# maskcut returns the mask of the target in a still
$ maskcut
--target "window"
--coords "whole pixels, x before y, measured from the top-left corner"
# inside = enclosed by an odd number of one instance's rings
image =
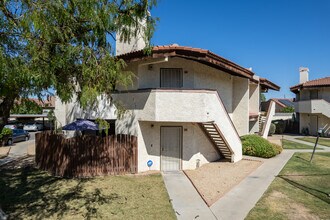
[[[160,87],[163,88],[182,88],[183,86],[183,72],[181,68],[161,68],[160,71]]]
[[[311,90],[310,93],[310,99],[318,99],[318,90]]]

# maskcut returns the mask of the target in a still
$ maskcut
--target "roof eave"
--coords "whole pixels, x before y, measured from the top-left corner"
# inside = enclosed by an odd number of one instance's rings
[[[280,86],[279,86],[276,84],[265,78],[260,78],[260,84],[263,90],[264,89],[271,89],[276,91],[280,91]]]
[[[204,64],[227,72],[232,75],[248,78],[252,78],[254,74],[253,72],[238,65],[211,52],[206,50],[197,49],[193,48],[185,49],[179,47],[177,48],[161,48],[155,47],[152,51],[151,55],[146,55],[143,50],[117,56],[119,59],[123,59],[127,62],[131,62],[144,60],[150,58],[173,57],[179,57],[187,59],[196,61]]]

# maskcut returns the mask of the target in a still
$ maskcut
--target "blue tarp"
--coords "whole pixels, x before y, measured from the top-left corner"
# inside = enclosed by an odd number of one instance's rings
[[[99,130],[98,125],[96,123],[86,120],[78,120],[64,126],[63,127],[62,129],[65,130],[76,130],[80,131],[89,130]]]

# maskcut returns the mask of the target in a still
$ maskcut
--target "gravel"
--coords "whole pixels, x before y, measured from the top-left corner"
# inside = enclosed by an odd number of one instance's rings
[[[199,168],[195,170],[186,170],[185,172],[188,177],[191,181],[208,206],[210,206],[243,180],[247,176],[253,171],[259,167],[262,163],[261,161],[248,159],[244,159],[236,163],[224,162],[214,162],[206,164]]]

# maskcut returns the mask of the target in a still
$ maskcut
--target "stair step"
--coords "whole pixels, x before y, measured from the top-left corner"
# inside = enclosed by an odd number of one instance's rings
[[[218,134],[210,134],[211,137],[217,138],[221,138],[222,137]]]
[[[208,125],[210,124],[203,124],[204,127],[214,128],[214,125],[212,124]]]
[[[214,128],[204,128],[208,131],[218,131]]]

